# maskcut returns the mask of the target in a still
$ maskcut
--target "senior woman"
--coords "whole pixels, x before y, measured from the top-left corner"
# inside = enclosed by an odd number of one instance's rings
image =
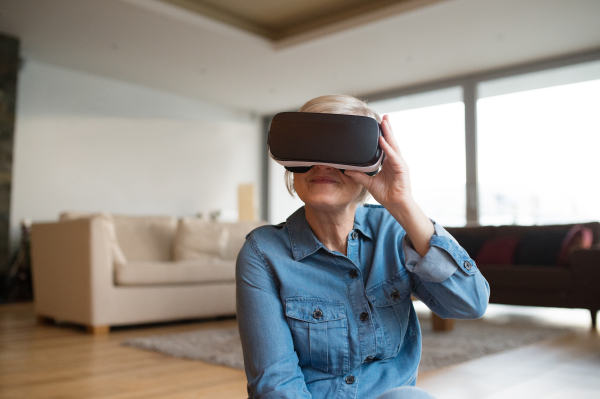
[[[414,387],[421,353],[420,327],[411,300],[411,293],[442,318],[468,319],[481,317],[486,310],[489,297],[489,286],[466,251],[438,224],[427,217],[413,199],[407,165],[402,157],[387,116],[382,119],[363,102],[351,96],[331,95],[316,98],[306,103],[299,111],[368,116],[381,122],[383,134],[379,144],[386,155],[380,172],[372,177],[360,172],[315,165],[307,173],[293,173],[293,189],[305,204],[280,225],[259,227],[249,234],[237,260],[237,312],[250,398],[351,398],[368,399],[383,395],[387,398],[431,397]],[[363,204],[369,194],[382,205]],[[290,172],[286,172],[289,184]]]

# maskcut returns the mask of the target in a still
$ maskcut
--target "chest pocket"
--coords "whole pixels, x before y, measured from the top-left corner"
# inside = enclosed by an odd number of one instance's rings
[[[343,302],[319,298],[294,297],[285,299],[286,306],[285,311],[288,324],[291,330],[295,349],[299,358],[300,367],[308,365],[316,369],[335,375],[341,375],[349,372],[348,326],[345,308]]]
[[[412,304],[410,294],[410,283],[408,273],[404,271],[381,284],[367,291],[367,296],[373,305],[376,311],[383,329],[385,340],[384,359],[394,358],[399,352],[403,342],[411,338],[415,335],[414,327],[409,325],[409,315]]]

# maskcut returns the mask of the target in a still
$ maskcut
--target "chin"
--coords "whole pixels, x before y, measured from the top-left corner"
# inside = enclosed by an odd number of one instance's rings
[[[346,199],[326,194],[314,194],[303,197],[305,198],[300,197],[306,205],[316,208],[337,208],[341,206],[347,206],[353,201],[350,199],[346,200]]]
[[[296,191],[299,198],[308,206],[325,210],[329,209],[333,210],[337,208],[344,208],[351,204],[355,198],[357,193],[351,191],[338,185],[328,184],[303,185],[296,185]]]

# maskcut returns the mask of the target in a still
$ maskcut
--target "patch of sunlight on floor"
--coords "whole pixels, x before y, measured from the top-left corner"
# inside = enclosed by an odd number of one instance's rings
[[[589,329],[591,326],[591,318],[589,310],[583,309],[548,308],[542,307],[520,306],[509,305],[489,304],[486,312],[483,317],[489,321],[501,324],[512,322],[521,322],[562,327],[572,327]],[[414,301],[413,304],[418,315],[428,317],[429,309],[420,301]]]

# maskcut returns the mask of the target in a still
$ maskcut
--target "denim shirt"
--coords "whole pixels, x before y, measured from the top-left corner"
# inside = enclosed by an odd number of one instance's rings
[[[259,227],[249,234],[237,260],[237,313],[250,399],[287,398],[373,398],[393,388],[404,385],[415,385],[421,352],[421,337],[419,323],[412,304],[411,294],[421,300],[434,312],[443,318],[463,319],[480,318],[486,310],[489,298],[489,285],[467,253],[444,228],[434,222],[435,234],[431,237],[428,251],[423,258],[415,250],[400,224],[380,205],[357,207],[353,229],[348,236],[347,255],[327,249],[314,235],[305,217],[303,206],[280,225]]]

